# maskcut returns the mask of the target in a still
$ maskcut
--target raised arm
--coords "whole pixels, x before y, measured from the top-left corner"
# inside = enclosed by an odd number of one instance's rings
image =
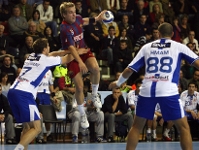
[[[104,13],[108,10],[105,10],[103,11],[97,16],[93,18],[90,18],[86,17],[88,18],[83,18],[83,25],[88,25],[89,23],[93,23],[99,21],[101,21],[105,18],[103,17]]]

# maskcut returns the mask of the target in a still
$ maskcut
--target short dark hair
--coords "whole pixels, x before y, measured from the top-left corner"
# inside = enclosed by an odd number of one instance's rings
[[[188,88],[190,85],[191,84],[195,85],[196,88],[198,88],[198,84],[196,82],[192,81],[188,83]]]
[[[48,40],[45,38],[40,38],[36,40],[33,44],[33,49],[36,54],[41,54],[43,52],[44,48],[47,48],[48,44]]]
[[[165,23],[167,22],[163,23],[160,25],[159,25],[158,29],[162,37],[171,37],[173,32],[173,28],[171,24],[169,23]]]
[[[139,78],[135,80],[135,85],[142,84],[142,80],[143,79]]]
[[[108,31],[111,31],[109,30],[114,29],[115,31],[115,27],[113,26],[109,26]]]
[[[40,12],[38,10],[34,10],[32,14],[32,17],[34,21],[34,14],[37,13],[39,14],[39,18],[37,19],[40,19]]]

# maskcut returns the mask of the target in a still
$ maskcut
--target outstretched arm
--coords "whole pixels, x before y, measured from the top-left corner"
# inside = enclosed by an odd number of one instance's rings
[[[93,23],[91,21],[95,22],[100,21],[101,21],[105,18],[103,17],[104,13],[108,10],[103,10],[105,11],[102,11],[99,15],[94,18],[90,18],[86,17],[88,18],[83,18],[83,25],[88,25],[89,23]],[[95,20],[92,20],[93,19]]]
[[[122,83],[123,84],[132,74],[133,72],[134,71],[129,68],[126,68],[121,74],[119,78],[117,79],[119,80],[113,81],[111,84],[110,82],[109,89],[112,89],[117,87],[120,87]]]

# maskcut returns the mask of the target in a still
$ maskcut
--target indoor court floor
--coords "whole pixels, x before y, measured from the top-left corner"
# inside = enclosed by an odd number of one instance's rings
[[[38,144],[30,144],[28,150],[125,150],[126,143],[99,143],[81,144],[74,144],[64,143],[66,144],[58,143],[54,144],[43,144],[42,145]],[[181,150],[179,142],[139,142],[138,146],[136,150]],[[0,145],[0,150],[13,150],[15,146],[16,145]],[[193,150],[198,150],[199,148],[199,142],[193,142]]]

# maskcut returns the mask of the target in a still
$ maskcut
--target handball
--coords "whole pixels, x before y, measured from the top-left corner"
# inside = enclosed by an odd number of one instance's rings
[[[105,18],[101,21],[104,23],[110,23],[114,20],[114,16],[112,12],[111,11],[107,11],[103,14],[105,15],[103,17]]]

